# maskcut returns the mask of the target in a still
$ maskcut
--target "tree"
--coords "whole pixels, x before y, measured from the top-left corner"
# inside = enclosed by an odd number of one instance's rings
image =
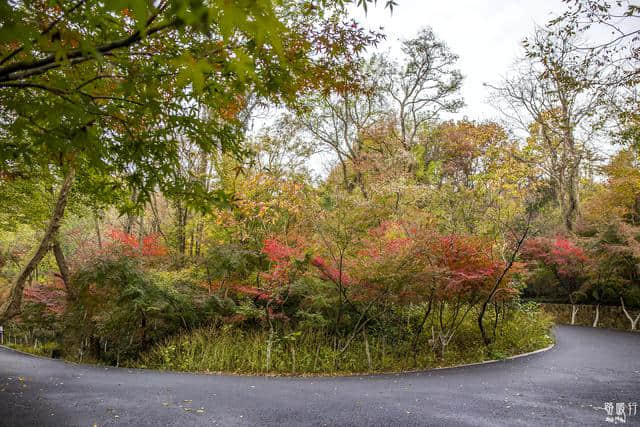
[[[607,175],[608,179],[606,187],[608,189],[604,195],[606,204],[609,209],[613,208],[618,211],[618,215],[623,218],[632,225],[640,225],[640,162],[636,153],[629,149],[625,149],[618,152],[603,169]]]
[[[610,87],[614,89],[621,86],[632,86],[637,83],[639,75],[636,64],[640,58],[637,47],[639,34],[638,25],[640,21],[640,7],[628,0],[609,2],[602,0],[564,0],[568,7],[565,12],[549,22],[548,28],[557,35],[570,34],[589,35],[590,31],[604,29],[604,36],[596,42],[590,40],[586,37],[576,38],[576,47],[597,54],[607,69],[607,73],[603,73],[602,77],[608,79]]]
[[[348,81],[331,95],[318,97],[309,100],[306,112],[299,119],[305,130],[336,155],[344,188],[350,191],[358,187],[366,198],[370,195],[364,177],[370,166],[370,155],[380,153],[384,156],[392,145],[392,152],[401,151],[407,158],[416,141],[416,134],[431,121],[435,121],[441,112],[455,112],[464,104],[458,95],[462,80],[461,73],[454,67],[458,57],[449,51],[446,45],[437,38],[431,29],[425,28],[415,38],[402,42],[402,59],[394,61],[383,55],[374,55],[368,60],[362,60],[358,65],[360,69],[360,80]],[[380,145],[370,144],[381,129],[390,132],[391,144]],[[412,165],[405,160],[405,168]]]
[[[264,317],[269,327],[269,335],[266,345],[266,370],[269,371],[271,367],[271,355],[276,327],[275,322],[278,320],[285,321],[289,319],[284,311],[284,307],[290,295],[292,286],[304,275],[308,266],[309,256],[300,248],[287,245],[274,238],[265,239],[262,251],[267,257],[271,267],[265,272],[256,276],[256,283],[249,286],[237,286],[236,289],[242,293],[253,297],[255,302],[264,310]]]
[[[502,270],[495,280],[481,307],[477,320],[478,324],[484,344],[488,346],[491,342],[484,328],[484,319],[488,306],[491,302],[495,303],[494,299],[499,290],[502,283],[507,278],[510,271],[514,265],[521,249],[527,238],[530,231],[531,225],[535,212],[532,208],[529,208],[527,214],[524,227],[512,245],[511,252],[506,261]],[[496,310],[496,325],[498,314]],[[495,337],[495,329],[494,331],[494,339]]]
[[[438,40],[432,29],[427,27],[421,30],[415,38],[404,41],[401,48],[404,56],[403,61],[399,63],[391,63],[384,76],[386,80],[385,89],[386,94],[393,100],[399,131],[398,138],[407,151],[414,145],[417,132],[426,124],[437,119],[441,112],[457,112],[464,104],[458,93],[461,87],[463,78],[459,70],[455,68],[458,56],[451,52],[443,41]]]
[[[337,18],[345,1],[322,1],[317,8],[291,1],[239,2],[214,1],[210,3],[175,0],[152,2],[61,2],[51,6],[46,2],[3,2],[0,56],[0,102],[2,113],[0,172],[2,179],[36,173],[61,177],[58,199],[49,226],[35,254],[12,285],[11,297],[0,306],[0,323],[18,314],[25,279],[46,253],[62,221],[68,195],[77,175],[76,191],[112,202],[122,201],[129,213],[148,201],[156,190],[169,194],[180,193],[184,202],[202,207],[220,199],[220,193],[208,191],[199,180],[185,180],[175,172],[181,168],[178,141],[187,140],[207,153],[217,148],[240,156],[243,124],[237,115],[248,92],[275,102],[294,104],[300,91],[325,88],[328,81],[317,76],[350,61],[371,40],[359,28],[345,25]],[[200,102],[210,107],[206,118],[198,114]],[[370,0],[359,0],[357,4],[366,5]]]
[[[595,225],[599,231],[595,236],[589,239],[590,247],[589,253],[590,257],[588,281],[584,287],[584,291],[590,299],[598,304],[615,304],[620,303],[626,317],[630,320],[632,329],[638,324],[627,311],[627,307],[635,307],[639,304],[640,288],[640,273],[638,266],[640,259],[640,245],[636,238],[638,228],[617,219],[609,219],[602,224]],[[594,328],[597,323],[597,318],[594,322]]]
[[[437,286],[436,296],[437,336],[434,336],[434,349],[439,358],[443,358],[447,347],[470,312],[481,302],[486,301],[487,296],[494,297],[498,286],[505,290],[505,298],[512,292],[508,280],[504,280],[509,270],[504,268],[503,263],[494,259],[491,246],[486,240],[473,236],[451,235],[443,235],[434,240],[433,255],[435,259],[435,264],[444,270],[444,274]]]
[[[575,324],[575,318],[578,309],[576,305],[578,299],[580,295],[579,293],[586,280],[586,273],[585,268],[589,259],[585,251],[566,238],[559,236],[555,238],[539,237],[527,240],[522,248],[522,256],[524,260],[540,267],[548,269],[552,273],[556,280],[556,284],[562,291],[569,300],[572,305],[572,318],[571,323]]]
[[[576,50],[571,36],[565,34],[557,35],[542,29],[537,29],[532,39],[524,41],[525,58],[520,61],[512,76],[507,78],[500,87],[493,87],[495,95],[502,104],[501,110],[505,117],[529,133],[528,146],[532,156],[519,158],[525,162],[539,165],[543,174],[547,177],[557,198],[566,231],[571,231],[579,213],[579,183],[583,165],[592,156],[590,144],[599,120],[596,114],[600,105],[600,96],[604,88],[596,78],[600,70],[596,57]]]
[[[362,60],[358,63],[360,80],[353,82],[345,82],[332,94],[322,94],[307,101],[306,111],[298,117],[302,127],[313,137],[334,153],[338,160],[344,189],[350,192],[355,188],[359,188],[364,196],[368,198],[368,193],[364,183],[361,169],[364,161],[364,142],[362,136],[364,131],[384,116],[386,109],[380,78],[385,65],[380,58],[373,57],[369,60]]]

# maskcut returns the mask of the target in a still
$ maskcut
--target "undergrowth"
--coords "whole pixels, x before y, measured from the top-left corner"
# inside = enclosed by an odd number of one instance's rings
[[[464,322],[448,347],[443,358],[438,358],[431,348],[431,328],[427,327],[420,339],[420,345],[414,357],[413,346],[414,337],[375,333],[361,334],[346,347],[326,330],[310,330],[276,334],[272,340],[270,366],[267,365],[268,330],[244,330],[230,326],[202,328],[170,338],[141,356],[140,360],[131,364],[136,367],[196,372],[223,372],[243,374],[343,374],[400,371],[448,366],[502,358],[543,348],[551,344],[550,329],[552,323],[550,317],[537,308],[515,311],[498,325],[494,342],[487,348],[482,343],[477,327],[475,317],[469,316]]]

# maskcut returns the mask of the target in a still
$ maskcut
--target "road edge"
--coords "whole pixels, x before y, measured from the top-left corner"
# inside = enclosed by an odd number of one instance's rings
[[[398,376],[408,374],[418,374],[476,366],[498,363],[522,358],[549,351],[556,346],[556,338],[552,331],[553,343],[544,348],[499,359],[494,359],[451,366],[436,367],[426,369],[406,370],[393,372],[358,373],[333,375],[329,374],[309,375],[289,375],[267,374],[260,375],[250,374],[241,374],[230,372],[203,372],[181,371],[140,368],[120,367],[86,363],[81,363],[38,355],[15,349],[4,345],[0,345],[1,348],[27,356],[51,361],[55,361],[71,365],[110,369],[112,368],[119,369],[166,373],[179,374],[202,375],[220,375],[244,377],[267,378],[298,378],[302,379],[313,378],[340,378],[386,376]]]

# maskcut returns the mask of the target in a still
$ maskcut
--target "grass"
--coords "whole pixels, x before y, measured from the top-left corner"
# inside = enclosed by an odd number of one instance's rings
[[[55,342],[47,342],[39,345],[35,345],[15,343],[5,342],[4,346],[5,345],[10,348],[20,351],[40,356],[48,357],[52,357],[54,353],[60,350],[59,344]]]
[[[536,309],[514,311],[498,328],[495,341],[488,350],[482,343],[473,317],[467,318],[448,347],[443,359],[438,359],[430,349],[426,335],[414,361],[411,337],[400,339],[380,334],[370,333],[368,337],[358,336],[344,352],[334,349],[334,337],[323,331],[309,331],[277,336],[273,343],[271,351],[271,365],[267,370],[267,352],[268,332],[259,330],[248,331],[228,326],[219,328],[213,327],[202,328],[167,340],[142,356],[139,360],[131,365],[136,367],[195,372],[222,372],[242,374],[264,374],[323,375],[392,372],[448,366],[502,358],[543,348],[551,344],[550,329],[552,322],[550,316]]]

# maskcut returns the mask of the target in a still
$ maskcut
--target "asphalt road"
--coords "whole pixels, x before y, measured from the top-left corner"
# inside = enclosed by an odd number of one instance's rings
[[[0,426],[179,426],[204,425],[212,426],[315,425],[371,425],[380,426],[435,425],[511,426],[524,425],[607,425],[605,402],[618,403],[625,403],[626,424],[640,425],[640,407],[636,416],[629,416],[629,403],[640,402],[640,334],[581,327],[557,326],[556,331],[557,345],[549,351],[521,358],[489,364],[409,374],[322,378],[285,378],[187,374],[78,365],[29,356],[0,347]]]

